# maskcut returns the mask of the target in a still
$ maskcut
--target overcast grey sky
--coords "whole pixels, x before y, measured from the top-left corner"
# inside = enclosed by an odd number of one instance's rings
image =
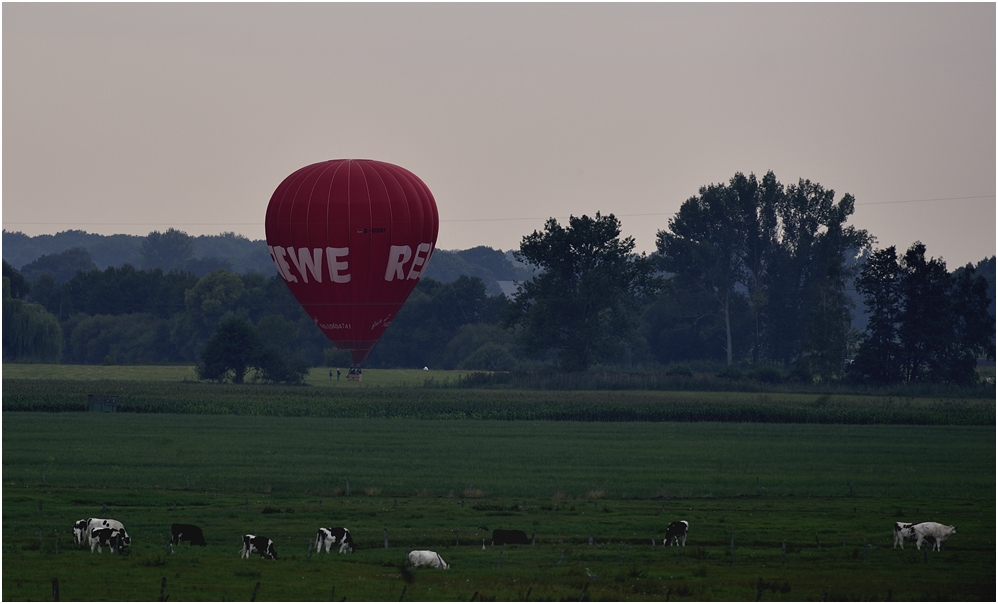
[[[729,180],[736,172],[774,173],[786,185],[805,177],[858,200],[852,224],[870,231],[882,247],[922,242],[952,267],[995,254],[996,120],[996,4],[3,4],[3,228],[32,235],[67,230],[139,234],[174,227],[194,235],[232,231],[262,240],[266,203],[282,179],[301,166],[332,158],[373,158],[402,165],[422,177],[436,197],[441,219],[439,249],[465,249],[479,245],[511,250],[549,217],[613,212],[641,251],[654,251],[655,234],[700,186]]]

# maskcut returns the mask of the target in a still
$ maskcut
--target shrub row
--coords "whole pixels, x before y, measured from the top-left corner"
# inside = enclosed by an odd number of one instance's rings
[[[928,383],[915,383],[877,386],[844,381],[832,382],[818,382],[797,380],[773,367],[760,367],[746,373],[736,369],[727,369],[717,372],[696,372],[685,366],[675,366],[663,372],[643,372],[595,371],[584,373],[542,372],[476,372],[465,375],[454,380],[427,386],[474,389],[560,390],[595,390],[618,391],[628,390],[769,393],[822,394],[846,394],[912,398],[923,397],[954,399],[975,399],[994,398],[994,385],[985,383],[971,386],[962,386]]]

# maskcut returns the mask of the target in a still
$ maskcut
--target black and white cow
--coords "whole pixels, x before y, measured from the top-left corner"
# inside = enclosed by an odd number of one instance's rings
[[[956,527],[934,522],[923,522],[913,526],[912,529],[916,537],[916,546],[919,550],[926,539],[934,540],[933,550],[940,551],[943,543],[953,534],[956,532]]]
[[[354,552],[354,542],[349,530],[343,527],[336,527],[330,528],[324,527],[320,527],[317,533],[315,543],[315,549],[316,553],[320,552],[324,547],[325,552],[329,553],[332,546],[339,544],[339,553]]]
[[[254,553],[258,554],[263,558],[269,558],[273,560],[278,559],[273,541],[270,539],[259,535],[246,534],[243,538],[243,546],[240,552],[241,559],[248,559],[250,555]]]
[[[904,548],[904,540],[914,540],[916,537],[913,528],[916,525],[912,523],[907,523],[895,522],[894,527],[894,548],[897,548],[899,544],[903,550]]]
[[[663,545],[674,545],[686,547],[685,546],[689,525],[688,521],[683,520],[671,522],[667,527]]]
[[[525,545],[529,545],[531,542],[524,531],[520,530],[512,530],[494,529],[492,537],[492,541],[493,545],[520,544]]]
[[[73,525],[73,535],[74,543],[78,546],[85,543],[85,535],[87,534],[88,530],[89,519],[80,519]]]
[[[123,529],[111,528],[97,528],[91,531],[89,538],[91,553],[96,549],[98,553],[102,553],[102,546],[107,546],[111,549],[112,553],[118,553],[131,542],[125,542],[128,538]]]
[[[178,545],[182,541],[188,541],[192,545],[205,546],[207,545],[201,528],[195,525],[174,523],[171,527],[172,538],[171,540],[174,545]]]
[[[73,529],[74,541],[77,545],[83,545],[90,544],[91,540],[91,536],[94,531],[104,528],[118,529],[123,533],[126,544],[130,543],[130,539],[127,535],[122,523],[113,519],[109,519],[89,518],[84,520],[82,519],[76,522]]]

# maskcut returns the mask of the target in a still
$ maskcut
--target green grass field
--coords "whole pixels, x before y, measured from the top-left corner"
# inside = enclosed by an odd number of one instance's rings
[[[980,425],[918,425],[815,423],[480,420],[465,411],[494,405],[514,410],[543,404],[598,410],[608,406],[726,405],[801,405],[800,409],[836,407],[846,418],[865,407],[888,404],[876,397],[787,398],[729,393],[487,393],[422,387],[426,379],[448,380],[444,372],[386,372],[370,371],[361,384],[329,383],[328,374],[312,375],[313,388],[195,384],[182,367],[64,368],[4,365],[3,435],[3,599],[48,600],[57,577],[62,600],[154,600],[163,592],[171,600],[485,600],[995,600],[995,432],[993,419]],[[106,387],[151,398],[143,413],[13,412],[14,400],[85,399],[86,391]],[[94,554],[72,547],[72,522],[92,515],[124,521],[134,544],[127,555]],[[942,552],[892,549],[891,527],[895,521],[935,520],[959,527]],[[353,555],[316,555],[307,549],[319,525],[350,527],[359,548]],[[281,560],[239,559],[240,536],[250,531],[274,538]],[[205,530],[208,547],[166,549],[171,522],[196,523]],[[405,569],[401,564],[408,549],[436,549],[452,567],[446,571]],[[517,528],[537,535],[536,546],[481,547],[494,528]],[[661,547],[665,525],[680,518],[692,524],[686,549]],[[983,403],[907,400],[890,403],[920,416],[956,405],[983,408]],[[164,413],[175,397],[204,397],[191,414]],[[207,413],[208,405],[233,405],[229,414]],[[425,415],[404,416],[405,408]]]
[[[195,416],[4,413],[4,594],[9,599],[39,599],[49,596],[52,576],[60,578],[64,599],[152,599],[166,576],[171,599],[248,599],[260,581],[260,599],[327,599],[335,586],[337,599],[396,600],[404,587],[407,599],[465,600],[478,591],[480,598],[531,599],[577,599],[587,582],[589,599],[752,599],[762,590],[765,599],[886,599],[989,599],[994,590],[995,478],[994,429],[973,427],[444,421]],[[102,504],[128,527],[135,544],[129,556],[94,555],[70,548],[69,528],[78,517],[100,516]],[[894,521],[930,518],[959,526],[941,554],[890,550],[890,527]],[[309,557],[306,546],[319,525],[348,525],[360,547],[353,556]],[[192,522],[204,527],[210,546],[167,555],[164,543],[170,522]],[[414,580],[396,567],[409,547],[438,549],[453,568],[445,572],[418,570]],[[256,531],[275,539],[282,561],[238,560],[239,536]],[[481,550],[481,541],[496,527],[538,531],[538,546],[516,547]],[[669,521],[682,518],[692,523],[689,545],[677,560],[675,548],[651,547]],[[382,543],[387,528],[390,548]]]

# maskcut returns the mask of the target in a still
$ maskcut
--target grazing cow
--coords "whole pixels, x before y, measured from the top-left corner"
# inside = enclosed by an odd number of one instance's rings
[[[84,536],[87,532],[89,521],[88,519],[81,519],[74,524],[73,531],[73,535],[74,543],[79,546],[85,542],[85,538]]]
[[[250,555],[254,553],[258,554],[263,558],[269,558],[273,560],[278,559],[273,541],[266,537],[249,534],[243,536],[243,546],[240,553],[242,559],[248,559]]]
[[[674,544],[678,546],[685,546],[689,525],[688,521],[683,520],[679,521],[671,522],[667,527],[663,545],[670,545]]]
[[[956,532],[956,527],[933,522],[924,522],[914,525],[912,528],[916,536],[916,547],[920,549],[924,540],[929,539],[935,539],[933,550],[941,551],[941,546],[950,536]]]
[[[327,554],[333,545],[339,544],[339,553],[354,552],[354,542],[348,529],[341,527],[330,528],[324,527],[320,527],[317,533],[315,543],[315,550],[317,553],[324,548]]]
[[[188,541],[191,545],[206,546],[206,542],[201,528],[194,525],[174,523],[171,527],[172,541],[173,545],[178,545],[182,541]]]
[[[899,544],[903,550],[904,548],[904,540],[915,540],[915,535],[913,528],[916,524],[895,522],[894,529],[894,548],[897,548]]]
[[[440,569],[449,569],[449,565],[445,563],[437,552],[426,550],[413,550],[408,555],[408,559],[414,568],[425,566]]]
[[[122,534],[122,541],[125,546],[130,545],[130,538],[127,534],[122,523],[113,519],[109,519],[89,518],[89,519],[77,521],[74,525],[74,541],[78,544],[90,544],[93,533],[98,530],[107,528],[119,530]]]
[[[112,528],[97,528],[92,531],[89,537],[91,553],[96,549],[98,553],[102,553],[102,546],[107,546],[111,549],[112,553],[117,553],[127,545],[126,541],[127,536],[122,529]]]
[[[494,529],[492,537],[492,541],[493,545],[520,544],[525,545],[529,545],[531,542],[524,531],[520,530],[512,530]]]

